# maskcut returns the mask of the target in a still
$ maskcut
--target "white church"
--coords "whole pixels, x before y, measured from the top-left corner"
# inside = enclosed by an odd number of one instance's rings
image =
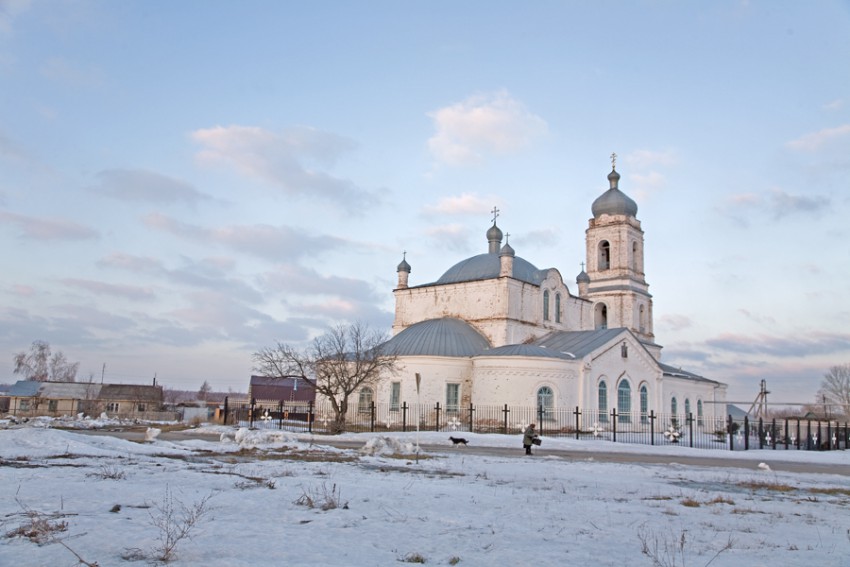
[[[586,235],[586,266],[576,278],[577,294],[572,294],[557,268],[540,269],[515,253],[495,223],[499,212],[495,208],[493,224],[486,233],[488,251],[457,262],[433,283],[411,285],[411,267],[405,259],[399,264],[392,338],[383,346],[399,357],[399,372],[372,389],[363,390],[360,397],[397,406],[400,400],[416,400],[416,374],[420,376],[421,401],[439,401],[449,414],[471,404],[478,406],[526,406],[554,410],[598,410],[602,421],[615,408],[620,415],[629,414],[635,424],[649,413],[711,418],[724,414],[726,385],[660,362],[662,347],[655,341],[652,300],[644,274],[644,233],[637,217],[637,204],[618,188],[620,177],[614,166],[608,177],[610,188],[594,201]]]

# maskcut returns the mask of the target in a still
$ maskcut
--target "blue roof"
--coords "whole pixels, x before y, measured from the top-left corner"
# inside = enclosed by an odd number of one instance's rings
[[[423,321],[410,326],[397,334],[383,345],[384,352],[401,356],[443,356],[466,357],[477,355],[489,348],[489,341],[469,324],[459,319],[453,318],[442,318]]]
[[[447,284],[499,278],[501,267],[499,254],[484,253],[468,258],[457,263],[448,270],[437,280],[436,284]],[[525,259],[517,256],[513,260],[513,278],[529,283],[540,285],[545,278],[547,271],[539,269]]]
[[[9,393],[10,396],[19,397],[35,397],[43,383],[42,382],[25,380],[27,381],[18,381],[10,388]]]

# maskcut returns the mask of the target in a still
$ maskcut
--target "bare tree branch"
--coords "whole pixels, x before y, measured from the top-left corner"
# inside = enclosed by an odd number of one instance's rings
[[[334,432],[342,432],[345,428],[345,422],[350,397],[362,388],[374,385],[384,376],[396,372],[398,356],[384,352],[383,345],[387,339],[386,335],[358,322],[350,325],[338,325],[316,339],[303,351],[279,342],[273,347],[266,347],[254,353],[255,371],[267,377],[280,379],[292,377],[302,378],[314,387],[317,393],[329,399],[335,415]]]

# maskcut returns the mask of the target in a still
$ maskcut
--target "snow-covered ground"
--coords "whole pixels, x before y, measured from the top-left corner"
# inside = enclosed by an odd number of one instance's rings
[[[708,452],[673,446],[651,447],[547,438],[534,457],[521,456],[520,436],[464,434],[475,446],[516,447],[516,456],[480,456],[450,445],[445,433],[421,433],[422,444],[445,444],[445,450],[430,449],[413,458],[415,434],[361,434],[342,437],[359,442],[360,450],[340,450],[323,444],[327,437],[216,427],[195,430],[218,435],[222,441],[165,441],[151,433],[147,443],[46,427],[11,427],[0,430],[0,566],[60,566],[98,563],[99,567],[152,563],[163,554],[162,538],[188,526],[184,512],[196,515],[187,537],[178,540],[170,557],[175,565],[232,566],[238,565],[383,566],[422,562],[438,565],[527,565],[846,566],[850,565],[850,477],[843,475],[780,473],[769,467],[775,458],[850,465],[850,452],[711,452],[712,456],[752,459],[747,468],[605,463],[594,461],[594,453],[608,451],[702,456]],[[584,450],[586,458],[570,459],[550,453],[556,449]]]

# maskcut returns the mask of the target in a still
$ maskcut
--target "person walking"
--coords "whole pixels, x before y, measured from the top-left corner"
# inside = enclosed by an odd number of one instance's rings
[[[525,449],[525,455],[532,455],[531,449],[534,439],[537,438],[535,428],[535,424],[531,423],[524,431],[523,440],[523,446]]]

